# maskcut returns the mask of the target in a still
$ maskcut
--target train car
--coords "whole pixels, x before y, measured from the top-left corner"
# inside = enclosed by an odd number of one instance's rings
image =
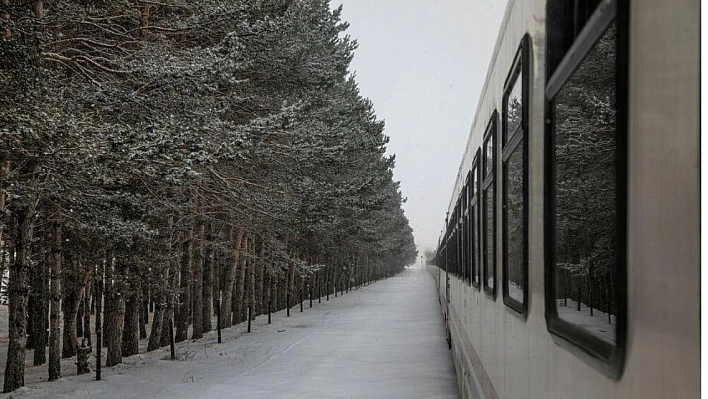
[[[464,398],[506,399],[697,398],[700,394],[700,66],[700,6],[697,0],[509,0],[455,184],[439,246],[429,268],[436,278],[460,389]]]

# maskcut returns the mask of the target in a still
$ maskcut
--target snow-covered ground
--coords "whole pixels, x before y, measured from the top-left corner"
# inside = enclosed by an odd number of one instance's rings
[[[514,299],[520,303],[523,303],[524,299],[523,292],[523,288],[518,285],[510,280],[508,280],[508,293],[510,298]]]
[[[258,317],[252,333],[245,333],[245,324],[223,331],[223,344],[216,344],[216,333],[210,333],[200,340],[183,342],[177,349],[179,360],[169,361],[169,348],[127,358],[122,365],[103,369],[103,381],[94,382],[94,373],[81,376],[70,376],[54,382],[35,382],[11,394],[2,394],[0,398],[18,397],[25,398],[229,398],[458,398],[458,393],[451,357],[446,345],[443,324],[432,277],[422,269],[410,269],[395,277],[320,303],[300,314],[298,306],[292,309],[290,319],[282,311],[273,315],[273,325],[267,325],[267,317]],[[28,381],[39,381],[38,375],[46,375],[46,366],[28,368]]]
[[[567,300],[567,306],[563,306],[564,301],[561,299],[556,301],[558,302],[557,310],[560,318],[584,328],[593,335],[611,344],[616,343],[616,316],[610,315],[612,324],[609,323],[607,314],[596,309],[593,309],[593,315],[590,315],[590,309],[586,305],[581,303],[581,310],[577,312],[577,302],[569,298]]]

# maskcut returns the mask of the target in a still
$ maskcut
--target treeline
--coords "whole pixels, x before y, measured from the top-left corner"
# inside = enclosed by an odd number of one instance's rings
[[[245,320],[249,305],[254,315],[292,306],[299,292],[323,295],[396,272],[417,259],[411,229],[401,207],[404,200],[392,173],[395,158],[384,155],[387,138],[370,102],[361,96],[348,67],[357,43],[344,34],[348,25],[340,20],[340,9],[331,11],[328,0],[87,1],[83,0],[0,0],[0,269],[9,271],[9,347],[4,379],[5,393],[24,385],[25,349],[34,348],[34,365],[48,362],[50,381],[61,377],[60,358],[74,356],[81,336],[91,337],[90,311],[95,313],[108,348],[108,366],[137,351],[139,337],[149,337],[149,350],[169,343],[169,321],[173,320],[177,339],[197,338],[213,328],[211,317],[220,312],[223,327]],[[152,311],[151,332],[145,329]]]

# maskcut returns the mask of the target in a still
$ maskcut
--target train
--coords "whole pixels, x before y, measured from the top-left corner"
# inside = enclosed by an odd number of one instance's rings
[[[506,399],[697,398],[700,394],[700,9],[698,0],[509,0],[453,189],[439,243],[427,266],[435,280],[462,398]]]

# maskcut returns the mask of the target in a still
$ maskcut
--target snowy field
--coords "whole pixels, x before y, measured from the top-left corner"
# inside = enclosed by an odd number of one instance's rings
[[[563,306],[563,299],[556,300],[558,304],[557,309],[560,318],[584,328],[593,335],[611,344],[616,343],[616,316],[610,315],[612,324],[608,323],[608,314],[593,308],[593,315],[590,314],[590,309],[585,304],[581,303],[581,310],[577,312],[577,302],[569,298],[567,300],[568,306]]]
[[[304,314],[294,306],[288,319],[283,311],[273,315],[273,325],[267,325],[267,317],[260,316],[254,324],[253,333],[246,333],[244,324],[223,331],[223,344],[217,344],[214,331],[200,340],[184,342],[177,347],[179,361],[169,361],[169,348],[125,358],[123,364],[103,370],[103,381],[94,382],[94,373],[81,376],[70,376],[54,382],[40,382],[34,373],[46,374],[46,366],[28,369],[28,385],[11,394],[1,394],[0,398],[233,398],[441,398],[458,398],[453,364],[445,340],[443,324],[432,278],[425,270],[413,269],[396,276],[337,298],[333,296],[310,309],[306,302]]]

